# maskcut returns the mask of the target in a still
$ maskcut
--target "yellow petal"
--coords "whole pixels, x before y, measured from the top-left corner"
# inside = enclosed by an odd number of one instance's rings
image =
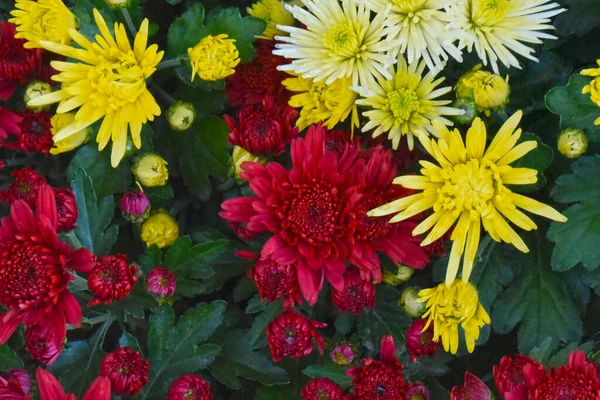
[[[567,218],[553,208],[547,205],[533,199],[514,193],[509,194],[515,205],[521,208],[534,214],[542,216],[555,221],[562,222],[566,222]]]
[[[524,156],[532,150],[538,147],[537,141],[528,141],[519,144],[507,153],[495,164],[499,166],[508,165]]]

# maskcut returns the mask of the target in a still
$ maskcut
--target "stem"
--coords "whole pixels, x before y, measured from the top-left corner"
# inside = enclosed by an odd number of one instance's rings
[[[95,325],[112,319],[115,317],[110,313],[106,313],[99,316],[91,318],[83,318],[81,322],[87,324],[91,325]]]
[[[127,7],[123,7],[122,9],[121,7],[121,13],[125,21],[125,23],[130,33],[133,37],[134,39],[137,35],[137,31],[135,26],[128,11]]]
[[[151,83],[152,89],[152,91],[156,93],[163,98],[163,100],[169,104],[169,106],[175,103],[176,99],[174,98],[155,83]]]
[[[165,69],[176,67],[183,65],[184,63],[185,62],[189,60],[189,56],[184,56],[182,57],[176,58],[168,60],[165,60],[161,62],[156,66],[156,70],[160,70]]]
[[[65,240],[73,250],[77,250],[83,247],[73,231],[70,231],[70,232],[63,234],[63,236]]]

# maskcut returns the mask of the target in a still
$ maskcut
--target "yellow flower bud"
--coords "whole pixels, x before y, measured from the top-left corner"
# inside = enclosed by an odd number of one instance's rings
[[[54,142],[54,146],[50,151],[51,154],[58,154],[71,151],[86,143],[89,138],[89,126],[88,128],[84,128],[76,132],[70,136],[58,142]],[[52,124],[51,132],[54,137],[61,129],[75,121],[75,113],[71,112],[70,113],[56,114],[51,118],[51,126]]]
[[[230,38],[225,34],[220,34],[216,36],[208,35],[192,48],[188,48],[188,53],[192,70],[192,74],[191,81],[193,81],[196,74],[202,79],[206,81],[217,81],[235,73],[234,69],[240,62],[238,50],[235,45],[235,40]]]
[[[160,248],[170,247],[179,237],[179,227],[176,221],[164,210],[158,210],[143,223],[141,229],[141,238],[146,244],[149,247],[155,244]]]
[[[167,162],[162,158],[156,154],[152,153],[145,153],[138,158],[132,168],[132,171],[137,181],[147,187],[164,186],[167,182],[169,175],[167,167]]]
[[[32,81],[27,87],[24,96],[24,101],[27,107],[35,112],[46,111],[50,108],[50,105],[34,106],[29,106],[28,102],[33,99],[50,93],[53,91],[51,85],[47,83],[40,81]]]
[[[114,9],[119,9],[128,7],[130,3],[130,0],[105,0],[106,4],[110,7]]]
[[[561,132],[558,138],[558,145],[557,145],[559,152],[568,158],[577,158],[584,154],[588,147],[588,139],[584,131],[579,129],[569,128]]]
[[[465,87],[473,89],[473,97],[477,107],[480,112],[484,112],[487,116],[491,116],[491,111],[504,107],[508,103],[510,94],[509,77],[503,78],[501,76],[493,74],[487,71],[479,70],[467,78],[462,78],[462,82]]]
[[[257,162],[264,165],[268,162],[268,160],[254,155],[243,148],[239,146],[234,146],[233,152],[231,160],[232,163],[230,171],[231,173],[239,183],[243,183],[245,181],[240,177],[240,173],[243,171],[242,168],[243,163],[250,161],[251,162]]]
[[[276,25],[294,26],[294,17],[285,7],[285,3],[280,0],[262,0],[247,8],[248,14],[256,18],[263,20],[267,25],[261,37],[267,39],[272,39],[276,35],[285,35],[286,33],[278,29]]]
[[[410,287],[405,289],[397,305],[404,310],[410,317],[415,318],[421,318],[426,311],[426,305],[419,301],[419,289],[414,287]]]
[[[167,119],[172,129],[179,131],[185,131],[191,127],[195,119],[196,113],[193,105],[190,103],[178,101],[169,108],[167,115]]]
[[[382,280],[386,283],[394,286],[402,284],[410,280],[410,279],[414,273],[414,269],[403,265],[398,265],[396,275],[384,269]]]

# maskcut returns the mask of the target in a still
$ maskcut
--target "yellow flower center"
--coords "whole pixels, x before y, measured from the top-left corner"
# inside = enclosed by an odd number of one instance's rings
[[[147,77],[143,70],[140,66],[132,51],[125,53],[116,48],[111,48],[110,50],[106,50],[103,55],[106,58],[100,62],[95,68],[90,70],[89,78],[94,84],[96,91],[108,97],[98,96],[93,101],[97,102],[96,106],[108,107],[114,110],[118,109],[127,103],[135,102],[138,98],[146,89],[146,85],[145,81]]]
[[[412,13],[416,12],[420,10],[427,0],[389,0],[390,3],[395,6],[399,9],[401,13]]]
[[[495,165],[488,163],[480,164],[480,161],[475,158],[464,163],[444,168],[441,172],[441,176],[446,180],[445,185],[440,189],[438,189],[438,199],[433,210],[448,209],[454,209],[461,213],[464,209],[473,211],[480,215],[485,212],[489,204],[495,193],[494,183],[496,182],[501,186],[499,175],[494,173]]]
[[[481,26],[491,26],[502,20],[506,15],[508,8],[508,0],[472,0],[472,19],[475,24]]]
[[[389,108],[396,119],[404,121],[410,120],[412,114],[420,108],[420,102],[418,97],[414,90],[403,88],[387,93],[387,97]]]
[[[349,58],[355,57],[360,58],[361,47],[358,35],[357,34],[351,24],[347,23],[340,23],[331,28],[325,38],[325,45],[337,56]]]

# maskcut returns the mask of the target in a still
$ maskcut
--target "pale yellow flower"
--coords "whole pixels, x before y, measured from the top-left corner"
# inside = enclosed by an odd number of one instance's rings
[[[27,40],[23,47],[28,48],[41,48],[40,41],[48,41],[60,44],[70,44],[72,39],[70,33],[70,29],[77,29],[77,20],[75,16],[65,5],[62,0],[15,0],[15,9],[10,13],[14,18],[9,19],[9,22],[15,23],[17,32],[15,37]]]
[[[164,186],[168,180],[169,174],[166,161],[155,153],[146,153],[138,157],[132,168],[132,172],[138,182],[147,187]]]
[[[568,158],[578,158],[586,152],[588,147],[588,139],[584,131],[579,129],[569,128],[564,130],[559,134],[557,146],[559,152]]]
[[[480,69],[481,65],[475,67],[473,71],[466,77],[461,78],[462,85],[472,90],[472,96],[479,112],[484,112],[487,116],[491,116],[491,111],[503,108],[509,101],[510,92],[509,79],[508,74],[505,78]]]
[[[169,109],[167,113],[167,120],[172,129],[179,131],[184,131],[188,129],[192,126],[195,119],[196,113],[194,106],[190,103],[180,101],[176,101]]]
[[[38,97],[51,93],[53,90],[51,85],[45,82],[39,81],[33,81],[27,85],[23,100],[28,108],[36,112],[45,111],[49,110],[50,106],[49,105],[41,106],[28,106],[27,103],[31,100]]]

